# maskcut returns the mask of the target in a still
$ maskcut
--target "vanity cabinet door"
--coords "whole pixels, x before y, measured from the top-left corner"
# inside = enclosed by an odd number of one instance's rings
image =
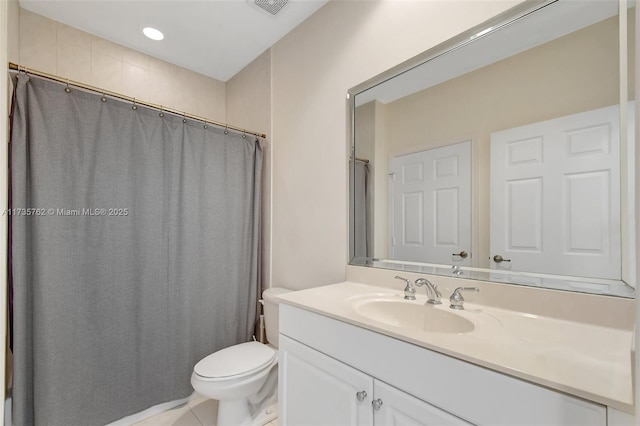
[[[332,358],[280,334],[279,343],[279,399],[280,403],[279,424],[285,426],[365,425],[369,426],[373,424],[372,398],[373,394],[373,378]]]
[[[432,426],[469,426],[471,424],[438,408],[385,383],[375,379],[374,386],[374,398],[382,403],[378,409],[374,411],[374,426],[407,426],[411,425]]]

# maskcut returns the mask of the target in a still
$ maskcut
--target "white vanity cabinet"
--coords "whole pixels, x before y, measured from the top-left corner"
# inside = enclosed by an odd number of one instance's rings
[[[430,425],[437,426],[469,426],[471,424],[436,407],[406,393],[379,380],[374,380],[374,401],[381,403],[378,410],[374,410],[374,426],[383,426]]]
[[[458,418],[349,366],[285,336],[280,336],[280,372],[281,404],[279,416],[280,425],[351,425],[360,426],[439,425],[463,426],[470,424]]]
[[[281,335],[279,339],[279,388],[281,405],[279,412],[279,425],[333,425],[348,424],[356,426],[372,425],[373,416],[370,397],[373,395],[373,381],[371,377],[349,366],[293,340]]]
[[[335,319],[286,304],[280,304],[279,384],[280,422],[281,426],[334,425],[466,425],[607,426],[607,410],[604,406],[503,374],[394,338]],[[379,410],[371,409],[374,400],[380,400],[382,404]]]

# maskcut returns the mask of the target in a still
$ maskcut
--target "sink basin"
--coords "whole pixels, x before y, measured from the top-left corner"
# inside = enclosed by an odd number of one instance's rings
[[[384,323],[388,325],[405,328],[430,332],[445,333],[465,333],[474,330],[474,324],[467,319],[457,314],[436,307],[396,300],[373,300],[360,302],[355,308],[359,314],[372,320]]]

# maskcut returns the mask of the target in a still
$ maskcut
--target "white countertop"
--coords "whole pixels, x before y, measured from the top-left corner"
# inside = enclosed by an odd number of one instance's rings
[[[443,305],[425,307],[425,309],[440,309],[458,314],[474,323],[475,327],[473,331],[461,334],[429,332],[414,328],[400,327],[372,319],[359,313],[357,307],[362,300],[375,298],[396,299],[405,303],[425,304],[426,296],[419,294],[416,301],[404,301],[402,291],[351,282],[346,282],[279,295],[281,302],[298,307],[411,343],[516,377],[632,413],[633,398],[632,391],[631,348],[632,331],[623,330],[516,312],[498,308],[466,303],[464,311],[454,311],[448,308],[448,299],[443,295]]]

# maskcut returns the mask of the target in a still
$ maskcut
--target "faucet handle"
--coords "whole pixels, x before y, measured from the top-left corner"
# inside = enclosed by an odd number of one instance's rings
[[[405,294],[404,299],[411,300],[415,300],[416,298],[415,296],[416,290],[411,281],[411,280],[405,278],[400,276],[395,276],[395,279],[397,279],[405,281],[406,285],[404,292]]]
[[[457,287],[454,291],[450,298],[450,308],[457,310],[464,310],[464,299],[460,293],[462,291],[469,291],[480,292],[479,288],[475,287]]]
[[[408,284],[410,281],[410,280],[405,278],[398,275],[394,277],[396,278],[395,279],[403,280],[404,281]]]

